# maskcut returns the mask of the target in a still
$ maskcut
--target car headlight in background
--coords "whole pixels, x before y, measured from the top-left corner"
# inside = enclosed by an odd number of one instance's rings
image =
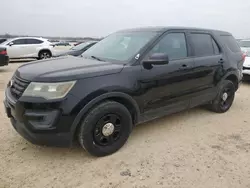
[[[65,82],[49,83],[45,83],[31,82],[24,92],[23,95],[24,96],[41,97],[47,99],[57,99],[65,97],[72,88],[76,82],[77,81],[71,81],[69,82]]]

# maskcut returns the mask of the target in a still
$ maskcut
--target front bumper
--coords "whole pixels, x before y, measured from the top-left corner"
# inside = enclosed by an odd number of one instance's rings
[[[5,55],[0,55],[0,66],[7,66],[9,63],[9,57]]]
[[[16,101],[11,94],[9,89],[7,87],[5,94],[4,105],[7,116],[10,118],[12,125],[19,134],[27,140],[34,144],[43,145],[63,147],[72,145],[73,137],[74,134],[70,132],[70,128],[75,118],[69,114],[64,114],[63,107],[64,102],[60,102],[52,105],[50,104],[35,104],[36,108],[32,108],[34,104],[26,102],[20,101]],[[47,105],[51,107],[49,108],[45,108],[43,107]],[[42,108],[38,108],[39,105],[43,105]],[[55,108],[51,108],[53,105],[55,106]]]

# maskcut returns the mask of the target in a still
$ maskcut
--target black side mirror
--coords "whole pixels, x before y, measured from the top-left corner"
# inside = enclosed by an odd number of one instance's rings
[[[15,45],[13,44],[15,43],[11,42],[7,44],[10,46]]]
[[[143,61],[143,64],[144,68],[148,69],[152,69],[153,67],[153,65],[162,65],[167,64],[169,63],[169,59],[167,54],[163,53],[155,53],[151,55],[151,57],[150,55],[148,59]]]

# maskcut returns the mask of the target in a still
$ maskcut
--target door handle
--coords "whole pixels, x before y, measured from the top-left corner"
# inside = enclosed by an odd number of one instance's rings
[[[224,62],[223,58],[222,60],[221,58],[218,62],[218,63],[223,64]]]

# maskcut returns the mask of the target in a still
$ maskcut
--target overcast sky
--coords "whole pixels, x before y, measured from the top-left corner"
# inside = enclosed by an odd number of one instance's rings
[[[104,36],[119,29],[143,26],[190,26],[220,29],[232,32],[235,37],[250,37],[250,0],[1,0],[0,33],[36,35],[51,36],[78,36],[83,37],[87,36],[96,37]]]

